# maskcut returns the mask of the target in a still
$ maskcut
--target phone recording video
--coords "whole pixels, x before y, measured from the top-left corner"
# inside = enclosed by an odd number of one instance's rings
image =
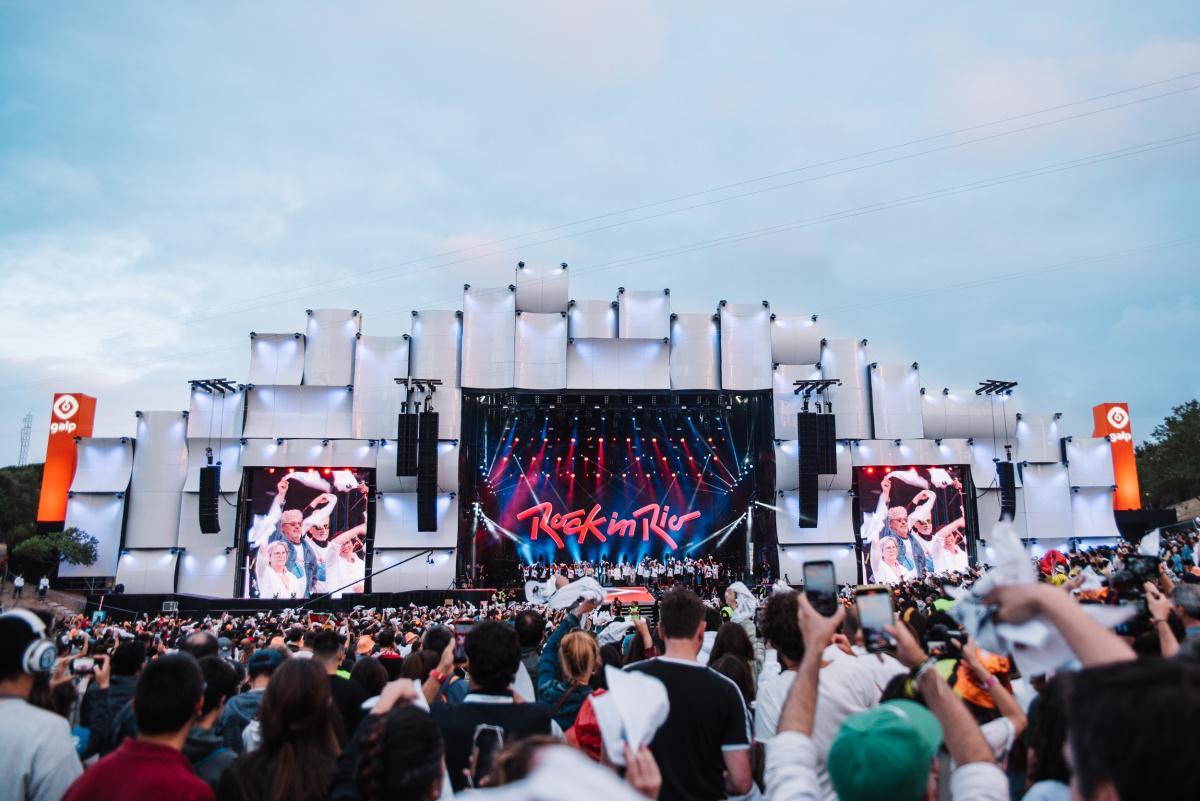
[[[805,562],[803,566],[803,579],[805,596],[814,609],[822,615],[831,617],[837,610],[837,592],[833,561],[825,560]]]
[[[460,619],[453,624],[453,631],[455,643],[454,650],[454,660],[456,664],[461,664],[467,661],[465,649],[465,640],[467,635],[474,626],[474,621],[466,619]]]
[[[87,656],[80,656],[72,660],[70,669],[73,675],[80,676],[86,676],[93,675],[95,671],[95,661],[93,657]]]
[[[876,653],[895,647],[895,640],[885,631],[885,627],[893,625],[894,617],[891,590],[885,585],[865,585],[857,587],[856,596],[856,606],[865,646],[869,652]]]

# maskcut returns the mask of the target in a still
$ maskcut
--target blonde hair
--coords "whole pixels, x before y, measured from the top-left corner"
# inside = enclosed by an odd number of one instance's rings
[[[589,682],[600,661],[599,647],[594,636],[581,630],[576,630],[567,634],[560,643],[559,657],[564,676],[568,682],[583,683]]]

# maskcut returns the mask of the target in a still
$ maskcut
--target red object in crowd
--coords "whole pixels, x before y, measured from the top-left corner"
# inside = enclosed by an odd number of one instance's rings
[[[1040,568],[1042,572],[1047,575],[1052,574],[1057,566],[1061,565],[1065,567],[1069,567],[1069,560],[1064,554],[1057,550],[1052,549],[1043,556],[1040,561]]]

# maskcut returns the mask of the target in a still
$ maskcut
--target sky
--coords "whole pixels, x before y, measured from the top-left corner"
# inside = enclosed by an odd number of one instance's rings
[[[615,299],[617,287],[670,290],[676,311],[714,311],[718,302],[769,302],[776,313],[819,314],[825,336],[867,338],[876,362],[918,362],[925,386],[967,388],[986,378],[1018,380],[1021,409],[1064,413],[1064,432],[1090,436],[1092,404],[1129,401],[1135,437],[1142,440],[1172,407],[1200,395],[1200,227],[1200,18],[1193,3],[920,4],[857,3],[843,10],[816,3],[458,3],[434,10],[392,3],[9,3],[0,4],[0,465],[16,462],[22,417],[33,412],[32,461],[42,459],[55,390],[98,396],[97,436],[133,434],[135,410],[186,409],[188,377],[246,378],[250,333],[303,330],[305,308],[359,308],[367,334],[406,334],[412,309],[461,308],[462,285],[506,286],[517,261],[571,264],[571,297]]]

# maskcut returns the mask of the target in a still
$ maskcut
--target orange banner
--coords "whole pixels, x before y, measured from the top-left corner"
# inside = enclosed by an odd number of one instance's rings
[[[1094,428],[1092,437],[1106,437],[1110,440],[1116,488],[1113,501],[1115,510],[1136,510],[1141,508],[1139,485],[1129,410],[1127,403],[1105,403],[1093,407]]]
[[[73,480],[76,467],[76,454],[75,437],[92,437],[96,403],[95,398],[78,393],[57,393],[53,400],[46,455],[37,517],[38,523],[62,523],[65,519],[68,492]]]

